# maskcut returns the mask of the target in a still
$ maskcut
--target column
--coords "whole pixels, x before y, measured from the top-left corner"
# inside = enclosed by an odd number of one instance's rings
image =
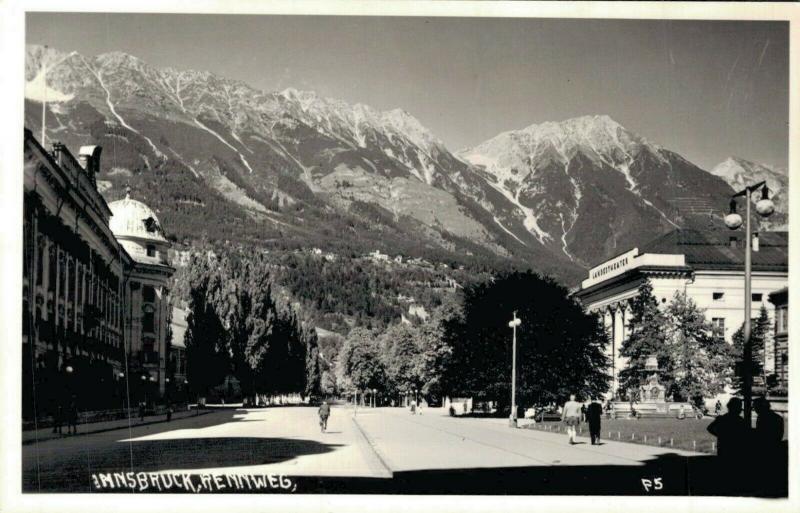
[[[59,301],[61,294],[61,274],[63,271],[61,267],[61,250],[56,245],[55,253],[56,257],[55,260],[56,264],[55,285],[55,290],[53,298],[54,327],[58,327],[60,323],[59,305]]]
[[[603,317],[603,323],[608,339],[609,343],[605,350],[606,354],[609,358],[609,370],[612,379],[611,383],[611,387],[608,393],[609,397],[613,399],[614,391],[614,368],[613,364],[614,358],[614,319],[610,309],[609,308],[605,308],[602,313]]]
[[[80,293],[81,316],[81,321],[80,332],[81,334],[85,333],[86,298],[87,294],[86,287],[87,289],[87,273],[88,269],[86,266],[82,266],[81,279]]]
[[[64,307],[64,325],[65,329],[69,329],[69,292],[71,259],[65,250],[64,255],[64,270],[63,268],[64,276],[64,290],[62,290]]]
[[[621,371],[619,353],[620,348],[625,337],[624,312],[620,304],[616,304],[614,310],[614,341],[613,364],[615,381],[614,379],[614,391],[619,393],[619,372]]]

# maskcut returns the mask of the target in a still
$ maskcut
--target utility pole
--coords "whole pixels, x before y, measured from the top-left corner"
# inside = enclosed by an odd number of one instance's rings
[[[512,320],[508,324],[512,329],[512,357],[511,398],[511,412],[509,420],[509,427],[516,428],[517,424],[516,390],[516,328],[521,324],[521,320],[517,318],[516,311],[514,311]]]

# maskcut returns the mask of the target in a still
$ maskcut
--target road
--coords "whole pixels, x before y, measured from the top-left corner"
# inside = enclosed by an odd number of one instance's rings
[[[411,416],[407,410],[390,408],[360,409],[355,417],[351,408],[334,407],[326,434],[320,432],[314,407],[282,407],[262,409],[227,409],[178,421],[47,441],[23,446],[23,487],[25,491],[97,492],[102,491],[192,491],[236,492],[474,494],[656,494],[667,495],[744,493],[740,484],[709,477],[720,476],[713,458],[689,452],[612,441],[593,447],[584,436],[578,445],[569,446],[565,435],[539,431],[508,428],[504,419],[449,418],[437,410],[428,410],[422,415]],[[272,487],[256,487],[234,476],[288,476],[287,487],[278,479]],[[194,484],[168,488],[165,479],[175,480],[188,475]],[[98,479],[104,473],[120,473],[118,481]],[[123,481],[125,472],[137,473],[127,486]]]

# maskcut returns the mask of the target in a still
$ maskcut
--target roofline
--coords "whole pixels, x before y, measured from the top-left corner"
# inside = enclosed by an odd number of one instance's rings
[[[692,276],[694,269],[688,266],[642,266],[630,269],[618,275],[612,277],[607,280],[597,283],[585,289],[580,289],[571,295],[580,299],[580,298],[586,296],[603,289],[626,281],[637,274],[680,274]]]

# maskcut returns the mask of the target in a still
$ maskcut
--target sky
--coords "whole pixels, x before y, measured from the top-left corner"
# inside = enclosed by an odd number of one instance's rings
[[[453,151],[473,146],[500,133],[544,122],[591,114],[607,114],[625,127],[709,170],[730,155],[773,166],[788,168],[789,69],[788,22],[462,18],[149,14],[28,13],[26,20],[26,42],[91,55],[112,51],[128,52],[158,67],[206,70],[270,91],[292,87],[384,110],[402,108],[416,117]]]

